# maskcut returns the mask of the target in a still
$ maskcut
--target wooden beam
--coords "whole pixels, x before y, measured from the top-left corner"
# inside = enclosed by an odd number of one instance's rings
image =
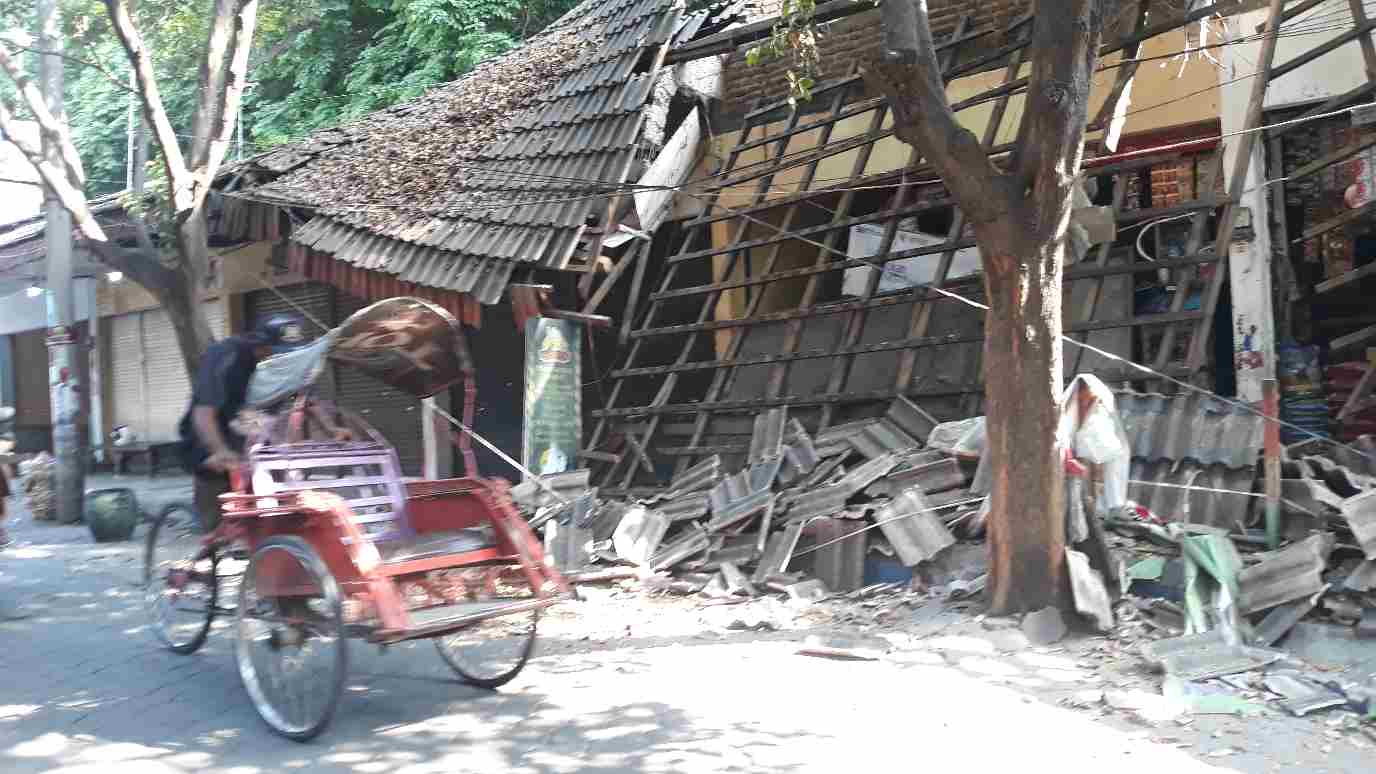
[[[1327,233],[1348,223],[1376,212],[1376,201],[1372,201],[1362,207],[1345,212],[1315,225],[1307,229],[1298,237],[1291,242],[1298,243]]]
[[[1246,186],[1247,171],[1251,162],[1257,136],[1257,128],[1261,126],[1265,95],[1270,82],[1280,26],[1280,19],[1286,0],[1270,0],[1266,31],[1257,63],[1257,70],[1243,128],[1244,132],[1238,139],[1238,152],[1231,175],[1227,180],[1229,188],[1228,200],[1216,235],[1215,250],[1220,259],[1214,278],[1207,292],[1203,307],[1204,317],[1190,344],[1187,364],[1192,370],[1204,363],[1205,351],[1212,327],[1212,322],[1221,294],[1223,282],[1227,281],[1227,258],[1236,224],[1236,209]]]
[[[1335,164],[1349,160],[1354,155],[1376,144],[1376,135],[1366,135],[1342,148],[1320,157],[1298,168],[1285,178],[1287,184],[1300,180]]]
[[[1364,278],[1376,275],[1376,261],[1319,283],[1315,287],[1315,294],[1322,294]]]
[[[1330,351],[1339,351],[1366,343],[1376,337],[1376,324],[1362,329],[1353,333],[1334,339],[1330,343]]]
[[[1296,57],[1282,65],[1274,67],[1270,72],[1269,80],[1274,80],[1289,74],[1352,41],[1365,37],[1370,45],[1369,35],[1376,24],[1368,21]]]

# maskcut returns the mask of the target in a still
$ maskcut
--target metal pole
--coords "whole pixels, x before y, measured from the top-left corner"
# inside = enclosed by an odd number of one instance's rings
[[[81,519],[83,503],[85,462],[82,456],[83,440],[80,434],[82,388],[78,378],[80,350],[74,331],[75,313],[73,286],[72,218],[51,190],[45,190],[45,197],[49,371],[53,449],[56,462],[55,490],[56,518],[61,523],[74,523]],[[63,94],[64,61],[60,55],[62,44],[58,0],[39,0],[37,7],[42,50],[53,52],[41,56],[40,79],[48,108],[59,123],[66,122]],[[59,147],[44,134],[43,139],[44,152],[49,162],[61,167],[63,163]]]
[[[107,459],[105,444],[105,429],[103,395],[103,363],[100,333],[100,320],[98,291],[99,279],[86,280],[86,296],[88,305],[87,332],[89,346],[88,355],[88,372],[87,387],[89,394],[89,439],[95,460],[104,463]]]
[[[1279,398],[1278,385],[1276,379],[1265,379],[1262,384],[1263,394],[1263,412],[1266,418],[1264,437],[1264,472],[1265,518],[1268,546],[1272,549],[1278,548],[1281,540],[1282,525],[1281,510],[1281,452],[1279,414]]]

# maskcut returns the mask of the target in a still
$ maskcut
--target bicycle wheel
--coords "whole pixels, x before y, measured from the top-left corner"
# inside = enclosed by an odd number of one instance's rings
[[[495,689],[509,682],[517,676],[534,653],[540,609],[536,608],[522,612],[503,615],[478,622],[455,632],[434,638],[435,646],[444,660],[465,683],[489,689]],[[510,582],[493,577],[477,582],[472,604],[518,604],[532,600],[536,597],[524,579]]]
[[[144,600],[157,636],[170,650],[182,654],[194,653],[204,644],[214,618],[218,592],[216,551],[204,547],[198,521],[192,511],[168,508],[155,520],[147,535],[145,549]]]
[[[347,654],[340,588],[317,553],[305,541],[295,537],[277,537],[264,541],[253,553],[241,582],[237,614],[236,659],[242,682],[261,718],[276,732],[294,741],[307,741],[320,733],[328,724],[337,708],[347,671]]]

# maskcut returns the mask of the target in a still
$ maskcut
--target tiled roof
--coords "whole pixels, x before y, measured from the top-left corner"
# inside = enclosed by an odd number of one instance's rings
[[[529,43],[424,96],[264,154],[233,170],[254,181],[231,194],[256,201],[308,209],[314,216],[291,235],[295,241],[353,266],[395,275],[403,281],[471,293],[486,303],[495,303],[512,272],[521,264],[565,269],[590,222],[606,212],[606,190],[624,185],[632,171],[660,52],[679,28],[681,2],[674,0],[588,0]]]

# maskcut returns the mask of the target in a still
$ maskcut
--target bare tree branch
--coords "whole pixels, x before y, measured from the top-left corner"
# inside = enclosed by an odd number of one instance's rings
[[[221,99],[227,75],[228,52],[238,12],[245,3],[241,0],[215,0],[209,27],[207,47],[200,69],[199,80],[199,102],[193,117],[192,136],[189,165],[193,169],[201,169],[209,157],[211,136],[221,121],[221,113],[224,109]]]
[[[62,161],[70,178],[79,187],[85,183],[84,167],[67,127],[56,119],[48,108],[46,101],[33,81],[16,63],[5,46],[0,45],[0,66],[14,83],[25,105],[35,117],[42,133],[55,143],[59,150]],[[12,121],[13,105],[5,105]],[[7,134],[19,144],[13,133],[6,130]]]
[[[254,34],[258,0],[249,0],[240,3],[238,11],[233,20],[228,71],[222,81],[223,94],[218,95],[219,115],[218,121],[213,125],[214,133],[205,145],[205,158],[194,160],[196,173],[202,180],[200,196],[207,194],[216,170],[225,156],[232,139],[242,97],[247,81],[248,62]]]
[[[47,56],[57,56],[68,62],[91,68],[99,72],[110,82],[125,92],[132,94],[138,94],[135,90],[129,87],[126,81],[117,76],[108,69],[98,63],[70,55],[60,51],[53,51],[19,45],[9,41],[7,45],[16,50]]]
[[[192,183],[188,178],[186,162],[167,114],[157,85],[151,57],[130,15],[127,0],[105,0],[113,28],[125,49],[135,73],[140,99],[148,125],[152,128],[162,156],[168,177],[173,205],[179,211],[187,208],[193,194]]]
[[[928,19],[927,0],[896,0],[880,4],[885,36],[885,49],[880,59],[871,62],[865,73],[866,82],[879,93],[889,95],[897,136],[919,150],[924,158],[935,168],[971,219],[977,222],[994,220],[1007,212],[1010,204],[1004,175],[993,164],[975,134],[958,123],[948,100]]]
[[[73,222],[87,239],[100,242],[108,242],[108,237],[90,210],[83,192],[72,182],[67,169],[61,168],[49,162],[40,146],[33,144],[18,134],[15,122],[13,105],[6,100],[0,100],[0,129],[20,151],[39,174],[44,182],[54,193],[63,206],[72,214]],[[50,113],[45,108],[41,116],[36,112],[42,132],[65,134],[64,128],[55,124]]]
[[[98,257],[102,263],[112,269],[123,272],[126,277],[135,283],[147,289],[168,287],[171,282],[175,281],[174,270],[168,267],[162,262],[160,253],[154,248],[142,246],[133,249],[124,247],[109,241],[95,241],[87,240],[82,244]]]

